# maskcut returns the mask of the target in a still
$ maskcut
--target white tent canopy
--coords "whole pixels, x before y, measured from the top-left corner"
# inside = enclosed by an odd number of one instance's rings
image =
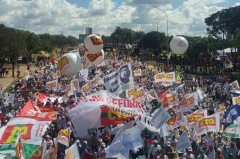
[[[231,53],[231,49],[231,48],[227,48],[225,50],[224,48],[224,53]],[[223,53],[223,50],[219,50],[217,51],[219,54]],[[235,48],[232,48],[233,50],[232,51],[235,52]],[[236,51],[237,53],[237,49],[236,47]]]

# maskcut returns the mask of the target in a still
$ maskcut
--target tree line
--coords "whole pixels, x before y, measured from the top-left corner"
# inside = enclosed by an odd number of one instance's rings
[[[206,36],[203,37],[199,36],[191,36],[179,35],[184,37],[188,40],[189,44],[189,48],[185,54],[185,59],[188,59],[192,64],[199,63],[199,59],[203,60],[204,58],[205,63],[211,63],[211,61],[217,53],[217,50],[223,50],[226,48],[231,48],[231,52],[234,66],[235,69],[238,58],[240,50],[240,17],[239,19],[240,11],[240,6],[236,6],[230,8],[224,9],[216,12],[205,18],[205,23],[207,26],[206,30],[207,32]],[[165,53],[169,52],[169,44],[172,37],[171,35],[165,35],[167,34],[154,31],[145,34],[144,32],[136,32],[126,28],[116,27],[115,31],[109,36],[103,36],[104,42],[112,44],[115,48],[118,48],[119,44],[124,44],[128,43],[133,45],[137,43],[137,47],[150,50],[157,56],[158,56],[165,52]],[[173,55],[172,58],[177,57]]]
[[[205,22],[207,26],[207,36],[202,37],[200,36],[190,36],[180,35],[187,39],[189,43],[189,48],[184,56],[192,63],[197,63],[204,57],[206,63],[211,63],[211,59],[215,56],[217,50],[222,50],[229,47],[234,48],[232,52],[234,67],[236,67],[236,65],[240,49],[240,6],[236,6],[216,12],[205,18]],[[67,46],[72,47],[78,45],[78,39],[72,36],[55,35],[45,34],[36,34],[29,31],[25,31],[7,27],[2,24],[0,26],[0,65],[5,63],[7,58],[14,65],[19,56],[28,56],[30,59],[32,55],[41,51],[45,51],[51,53],[56,48],[62,48]],[[152,51],[157,56],[170,52],[169,44],[172,36],[161,32],[153,31],[146,33],[139,31],[137,32],[127,28],[121,28],[119,25],[110,36],[101,35],[105,45],[111,44],[115,48],[119,48],[123,44],[137,45],[135,47],[146,49]]]

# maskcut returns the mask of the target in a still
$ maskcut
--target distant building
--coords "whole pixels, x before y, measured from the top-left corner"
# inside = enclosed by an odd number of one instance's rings
[[[88,35],[92,34],[92,28],[88,27],[86,27],[86,35]]]
[[[85,38],[86,38],[87,35],[85,34],[79,34],[79,42],[82,43],[83,43]]]
[[[89,35],[92,34],[92,28],[88,27],[86,27],[86,31],[85,34],[79,34],[79,42],[82,43],[83,43],[84,39]]]

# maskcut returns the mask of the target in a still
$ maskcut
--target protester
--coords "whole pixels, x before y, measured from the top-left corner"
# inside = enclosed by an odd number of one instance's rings
[[[81,70],[79,74],[73,77],[63,76],[51,59],[45,67],[41,68],[41,63],[37,62],[35,68],[29,63],[22,79],[20,79],[20,71],[14,86],[6,93],[2,96],[0,118],[2,130],[11,122],[23,115],[30,116],[34,113],[40,113],[38,117],[43,117],[46,113],[53,112],[57,114],[48,116],[52,118],[42,135],[47,146],[47,154],[53,154],[56,149],[59,158],[63,158],[69,155],[65,151],[69,150],[71,146],[76,146],[77,154],[81,159],[96,158],[103,159],[115,157],[110,153],[112,149],[117,152],[116,156],[121,154],[127,158],[139,158],[144,157],[152,159],[166,159],[181,158],[192,159],[196,158],[203,159],[207,158],[212,155],[212,151],[216,153],[216,158],[231,158],[235,159],[239,158],[239,152],[240,142],[238,134],[229,134],[228,126],[237,126],[232,123],[238,123],[240,114],[237,104],[238,95],[229,93],[230,90],[239,90],[238,81],[233,80],[229,81],[224,80],[228,78],[232,79],[231,75],[214,75],[216,81],[203,75],[193,75],[188,72],[192,69],[187,68],[180,72],[175,72],[174,66],[169,67],[172,72],[165,73],[159,72],[162,69],[167,71],[167,67],[161,67],[148,69],[140,60],[135,62],[131,61],[131,65],[122,60],[116,61],[111,58],[107,58],[101,66],[91,66],[83,60],[83,65],[85,68]],[[161,106],[171,117],[158,128],[152,120]],[[118,99],[111,102],[109,97],[108,106],[100,105],[97,109],[93,104],[89,110],[87,100],[102,102],[103,100],[101,93],[106,92],[106,96]],[[91,128],[97,130],[84,136],[82,131],[89,131],[80,129],[86,127],[92,124],[97,117],[97,127],[93,124]],[[134,83],[134,87],[130,87],[123,92],[115,93],[122,85],[129,86],[130,81]],[[218,121],[222,130],[210,129],[205,131],[204,126],[209,128]],[[168,77],[176,77],[176,79],[170,79],[165,81],[157,79],[161,73]],[[104,79],[111,74],[119,76],[119,82],[113,77],[108,79]],[[188,135],[186,140],[182,140],[181,136],[185,131]],[[137,131],[128,132],[127,130],[137,125]],[[85,116],[84,113],[91,110],[95,110],[101,113],[97,114],[93,111]],[[137,75],[133,72],[141,68],[141,74]],[[61,140],[65,133],[70,137],[65,140]],[[121,136],[127,133],[127,142]],[[186,146],[181,146],[181,141],[186,141]],[[199,122],[203,118],[211,116],[211,119],[207,119]],[[30,106],[28,102],[32,102],[31,107],[26,111],[27,106]],[[47,87],[49,83],[52,83],[51,88]],[[116,134],[121,130],[120,137]],[[125,148],[129,151],[125,155]],[[74,116],[70,113],[73,109]],[[22,139],[27,135],[22,134]],[[215,115],[220,113],[219,118]],[[94,80],[99,81],[94,84]],[[110,83],[110,87],[105,86]],[[74,109],[82,107],[80,110]],[[77,117],[82,117],[82,121]],[[137,138],[139,134],[141,140]],[[132,148],[137,145],[136,149]],[[124,99],[123,103],[120,99]],[[73,90],[70,89],[74,86]],[[136,107],[139,106],[140,110]]]

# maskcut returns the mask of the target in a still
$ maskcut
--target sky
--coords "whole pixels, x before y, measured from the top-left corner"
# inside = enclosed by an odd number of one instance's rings
[[[108,36],[110,36],[117,26],[124,28],[128,28],[137,31],[143,30],[145,33],[153,31],[157,31],[166,33],[168,31],[169,35],[206,36],[206,27],[204,19],[213,13],[223,9],[235,6],[240,5],[239,0],[0,0],[0,24],[4,24],[6,26],[29,31],[39,34],[48,33],[52,35],[57,34],[71,35],[78,38],[78,34],[84,34],[87,26],[93,28],[93,33]]]

